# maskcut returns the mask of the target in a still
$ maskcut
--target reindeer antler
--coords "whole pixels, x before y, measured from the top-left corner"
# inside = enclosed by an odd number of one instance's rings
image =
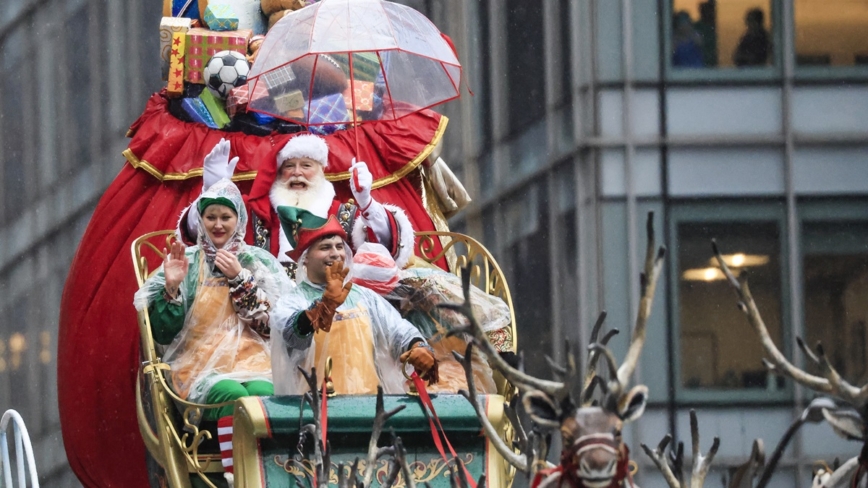
[[[690,418],[693,464],[689,488],[702,488],[710,466],[719,448],[720,442],[718,437],[714,438],[712,445],[707,454],[703,455],[700,449],[700,440],[697,417],[695,411],[690,409]],[[653,451],[644,442],[641,446],[645,452],[649,456],[660,471],[671,488],[681,488],[682,484],[679,480],[683,474],[673,472],[666,455],[665,451],[672,439],[671,434],[667,434]],[[679,450],[674,462],[680,472],[682,451],[679,442]]]
[[[821,344],[818,343],[816,356],[807,348],[800,337],[797,341],[799,346],[808,358],[820,366],[823,377],[813,375],[793,365],[777,348],[768,331],[750,291],[746,271],[736,278],[723,259],[716,242],[712,239],[712,248],[719,265],[728,282],[734,290],[739,300],[738,305],[759,337],[762,346],[769,359],[763,359],[766,367],[777,374],[789,377],[798,383],[814,391],[835,396],[858,407],[864,407],[868,401],[868,384],[860,388],[852,385],[842,378],[829,361]]]
[[[531,376],[510,366],[498,353],[488,340],[484,331],[474,316],[471,306],[470,271],[467,267],[461,269],[462,286],[465,300],[461,304],[443,303],[436,306],[455,311],[468,318],[468,325],[455,327],[449,332],[448,336],[460,334],[467,334],[472,337],[487,357],[492,367],[502,373],[504,377],[514,385],[528,389],[536,389],[558,398],[562,398],[566,393],[564,383],[540,379]]]
[[[630,346],[623,362],[617,372],[617,378],[622,387],[628,383],[638,363],[639,357],[645,342],[647,321],[650,316],[657,282],[662,269],[666,251],[663,245],[656,249],[655,236],[653,225],[653,212],[649,212],[646,224],[647,239],[646,256],[643,272],[640,276],[640,284],[641,296],[638,312],[632,334]]]
[[[459,390],[458,393],[465,397],[471,404],[484,429],[486,436],[501,456],[518,470],[527,472],[529,469],[528,457],[526,453],[520,455],[515,453],[504,441],[497,430],[490,422],[479,400],[473,379],[472,364],[471,360],[473,347],[473,342],[468,343],[464,356],[453,351],[453,356],[464,368],[468,386],[468,390]],[[522,424],[514,424],[514,429],[520,429]],[[519,437],[526,439],[526,435],[522,432]]]
[[[376,412],[371,436],[369,442],[367,458],[363,480],[364,486],[370,486],[375,472],[376,462],[381,456],[393,453],[398,458],[398,445],[391,446],[382,448],[378,448],[378,441],[386,422],[393,416],[404,409],[407,405],[400,405],[386,413],[384,406],[384,392],[382,386],[378,385],[376,404]]]

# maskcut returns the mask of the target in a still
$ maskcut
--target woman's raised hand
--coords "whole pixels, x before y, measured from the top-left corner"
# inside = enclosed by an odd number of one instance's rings
[[[186,276],[189,268],[189,262],[185,254],[185,246],[180,242],[176,241],[171,244],[171,250],[163,249],[165,256],[163,265],[165,281],[166,281],[165,288],[168,294],[173,297],[177,296],[180,284]]]
[[[215,259],[215,264],[228,279],[235,279],[242,270],[240,263],[235,255],[230,252],[223,249],[219,249],[216,254]]]

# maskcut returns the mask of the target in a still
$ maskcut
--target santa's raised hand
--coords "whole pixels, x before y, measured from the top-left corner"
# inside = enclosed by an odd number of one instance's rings
[[[239,160],[237,156],[229,160],[230,148],[230,142],[222,138],[212,149],[209,154],[205,156],[203,163],[203,191],[205,191],[218,181],[225,178],[230,180],[234,172],[235,168]]]
[[[354,157],[350,169],[352,177],[351,185],[351,190],[356,201],[360,209],[363,213],[369,208],[373,200],[371,194],[373,178],[365,162],[359,161],[358,163]]]

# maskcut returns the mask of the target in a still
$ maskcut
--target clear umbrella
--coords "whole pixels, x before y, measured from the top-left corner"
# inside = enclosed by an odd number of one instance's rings
[[[453,47],[430,20],[412,8],[383,0],[324,0],[289,14],[274,25],[265,38],[248,78],[250,98],[248,109],[308,126],[314,131],[326,132],[365,121],[397,119],[458,97],[461,68]]]

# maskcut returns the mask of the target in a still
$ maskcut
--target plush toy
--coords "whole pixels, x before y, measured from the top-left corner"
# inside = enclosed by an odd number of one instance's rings
[[[288,13],[302,8],[308,5],[307,0],[261,0],[261,10],[268,18],[268,29],[270,30],[273,25]]]
[[[248,43],[248,54],[246,57],[248,62],[250,66],[252,66],[258,54],[260,48],[266,36],[260,35],[253,35]]]

